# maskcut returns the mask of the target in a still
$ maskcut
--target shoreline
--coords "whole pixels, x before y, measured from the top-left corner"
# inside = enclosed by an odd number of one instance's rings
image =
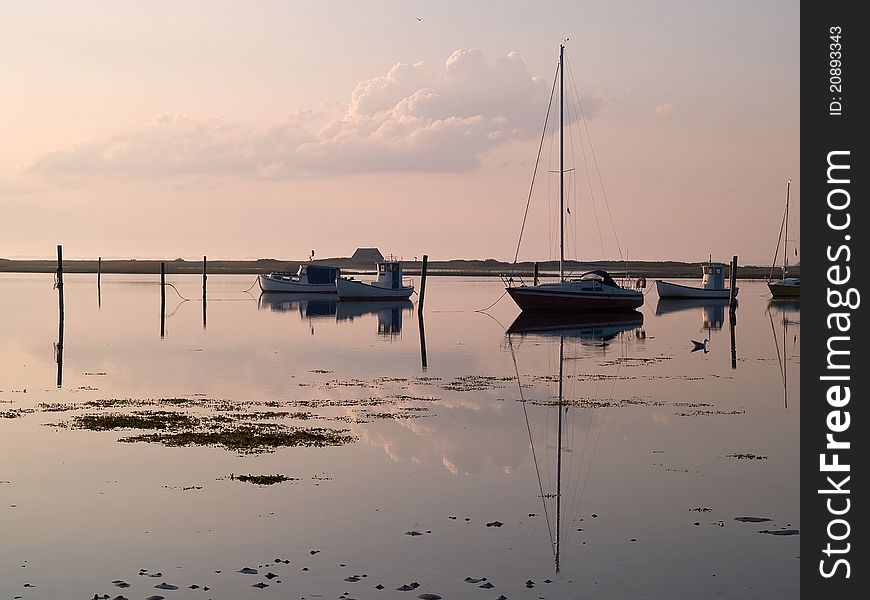
[[[566,271],[576,275],[595,269],[604,269],[616,277],[677,278],[700,278],[702,263],[689,263],[673,261],[605,261],[590,263],[566,261]],[[491,260],[465,260],[429,261],[427,271],[428,276],[464,276],[497,277],[502,275],[518,277],[533,277],[534,263],[528,261],[514,264]],[[167,274],[202,274],[202,262],[178,259],[163,261],[158,260],[115,259],[101,261],[101,274],[159,274],[161,261],[165,263]],[[288,261],[268,259],[252,260],[216,260],[207,262],[207,274],[254,274],[281,271],[295,272],[304,261]],[[0,259],[0,273],[54,273],[57,268],[57,260],[16,260]],[[314,260],[313,264],[338,266],[346,274],[363,274],[375,272],[371,266],[354,262],[347,258]],[[97,273],[98,260],[63,260],[65,273]],[[766,279],[772,270],[769,266],[740,265],[738,273],[739,279]],[[558,261],[539,262],[540,277],[555,277],[558,273]],[[404,274],[419,277],[422,265],[420,261],[403,261]],[[799,276],[801,269],[797,266],[790,269],[789,276]],[[773,276],[779,276],[779,268],[775,268]]]

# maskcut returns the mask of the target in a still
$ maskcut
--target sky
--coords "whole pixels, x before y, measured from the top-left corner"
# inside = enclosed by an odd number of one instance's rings
[[[744,264],[767,264],[773,256],[791,178],[790,247],[799,246],[799,5],[788,1],[615,0],[610,2],[426,1],[106,1],[56,2],[35,0],[0,3],[0,258],[51,257],[60,242],[68,258],[291,258],[348,256],[360,245],[401,257],[514,259],[561,44],[566,45],[566,160],[567,204],[566,255],[577,259],[724,260],[737,253]],[[518,258],[541,261],[558,255],[558,147],[548,127]]]

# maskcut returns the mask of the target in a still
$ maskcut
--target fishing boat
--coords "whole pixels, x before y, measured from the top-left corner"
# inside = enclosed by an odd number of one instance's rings
[[[702,326],[703,331],[718,331],[722,329],[725,321],[725,310],[729,305],[729,298],[691,298],[679,299],[659,298],[655,307],[655,315],[658,317],[683,311],[700,311]]]
[[[730,299],[730,289],[725,286],[725,263],[715,263],[711,261],[706,264],[702,265],[702,278],[701,287],[695,287],[659,280],[655,282],[659,298],[678,299],[719,299]],[[740,289],[735,287],[734,296],[736,297]]]
[[[341,300],[373,300],[396,299],[408,299],[414,291],[413,285],[404,279],[401,262],[394,260],[385,260],[377,263],[378,279],[371,282],[363,282],[350,277],[341,277],[336,280],[336,287],[338,295]]]
[[[296,293],[279,293],[260,294],[258,302],[258,309],[281,313],[298,312],[300,320],[310,322],[313,330],[313,321],[329,319],[339,323],[344,322],[351,322],[359,318],[367,318],[371,315],[376,315],[379,335],[394,337],[401,334],[403,322],[403,314],[412,312],[413,303],[406,299],[388,299],[365,302],[341,301],[336,295]]]
[[[785,213],[782,224],[776,250],[769,277],[768,286],[773,298],[800,298],[800,277],[788,277],[788,226],[789,204],[790,186],[791,180],[788,180]],[[779,249],[780,243],[784,243],[783,255],[782,276],[780,280],[771,280]]]
[[[559,280],[555,282],[514,285],[513,278],[507,281],[506,291],[522,311],[549,312],[588,312],[634,310],[643,304],[643,294],[639,291],[621,287],[605,270],[596,270],[585,273],[578,278],[568,279],[565,273],[565,191],[564,136],[565,123],[564,96],[565,81],[564,72],[564,45],[560,45],[558,77],[560,90],[559,95],[559,211],[560,247],[559,270]]]
[[[336,281],[340,275],[340,271],[337,267],[308,264],[302,264],[295,274],[288,272],[273,272],[266,274],[260,274],[258,278],[259,286],[263,292],[304,293],[313,293],[332,294],[336,293]]]

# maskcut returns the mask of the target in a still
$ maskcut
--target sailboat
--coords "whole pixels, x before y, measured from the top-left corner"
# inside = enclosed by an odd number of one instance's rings
[[[605,270],[593,270],[574,279],[566,279],[564,266],[565,260],[565,181],[564,154],[564,122],[565,118],[564,101],[564,45],[560,45],[559,72],[560,91],[559,95],[560,111],[559,146],[560,165],[559,169],[560,243],[559,282],[514,286],[511,280],[506,288],[507,292],[522,311],[592,312],[632,310],[642,306],[644,297],[639,291],[621,287]]]
[[[768,280],[768,286],[773,298],[800,298],[800,277],[788,277],[788,224],[789,204],[790,186],[791,180],[788,180],[785,214],[783,222],[784,230],[784,238],[782,237],[783,231],[781,227],[780,238],[777,245],[777,252],[778,254],[779,243],[784,241],[783,261],[782,270],[782,278],[774,281]],[[776,260],[776,253],[771,270],[772,275]]]

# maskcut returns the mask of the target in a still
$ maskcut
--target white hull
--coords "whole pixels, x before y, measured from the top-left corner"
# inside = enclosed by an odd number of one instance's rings
[[[730,298],[730,291],[728,288],[716,289],[709,289],[699,288],[672,283],[659,280],[655,281],[659,298],[675,298],[726,299]],[[735,288],[735,297],[739,292],[739,288]]]
[[[334,283],[320,284],[314,284],[301,281],[293,281],[289,279],[275,277],[265,274],[260,274],[258,278],[260,288],[264,292],[322,293],[331,294],[336,293],[336,287]]]
[[[337,292],[340,299],[356,300],[399,299],[408,299],[413,292],[413,287],[388,288],[369,283],[348,279],[337,279]]]

